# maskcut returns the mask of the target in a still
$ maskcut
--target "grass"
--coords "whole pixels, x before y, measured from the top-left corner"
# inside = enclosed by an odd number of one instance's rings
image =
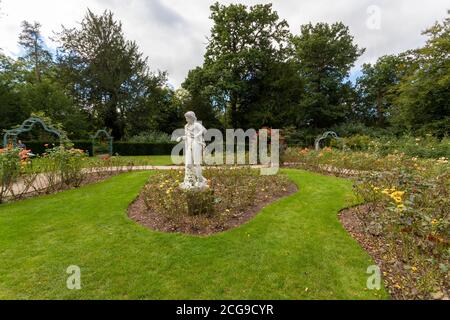
[[[171,155],[149,155],[147,156],[113,156],[109,164],[114,166],[125,165],[134,165],[138,166],[147,165],[153,165],[157,166],[162,165],[172,165]],[[88,167],[96,167],[104,165],[105,161],[100,158],[96,157],[89,157],[83,166]],[[36,158],[32,160],[33,168],[38,171],[42,171],[45,167],[44,162],[47,161],[45,158]]]
[[[298,193],[280,200],[265,208],[252,220],[236,229],[206,237],[162,233],[149,230],[130,220],[126,215],[126,207],[136,196],[151,173],[147,172],[134,172],[120,175],[103,182],[64,192],[0,206],[0,299],[18,298],[23,299],[273,299],[373,299],[388,298],[385,290],[376,291],[366,290],[367,266],[374,264],[368,255],[345,231],[337,219],[337,211],[355,202],[350,181],[297,170],[283,170],[300,188]],[[74,264],[81,268],[82,290],[67,290],[66,285],[66,268]]]
[[[172,165],[173,163],[170,155],[150,155],[146,156],[122,156],[114,157],[112,158],[117,158],[120,162],[125,164],[129,163],[133,163],[135,165],[153,165],[157,166],[164,165]]]

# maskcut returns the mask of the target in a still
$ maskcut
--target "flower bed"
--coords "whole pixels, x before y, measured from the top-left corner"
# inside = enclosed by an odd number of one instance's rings
[[[352,220],[354,226],[346,229],[354,231],[355,224],[361,227],[353,234],[381,265],[386,285],[394,298],[411,299],[444,299],[449,297],[449,263],[450,253],[449,249],[450,211],[450,169],[447,158],[431,159],[420,159],[400,154],[382,156],[366,152],[343,152],[328,148],[317,152],[306,149],[290,149],[286,154],[286,160],[297,161],[297,166],[309,170],[347,176],[350,169],[354,174],[354,190],[364,205],[351,210],[357,215]]]
[[[204,192],[186,191],[178,187],[183,178],[183,171],[173,170],[152,175],[138,198],[129,208],[129,216],[140,223],[154,229],[169,232],[181,232],[195,234],[210,234],[232,228],[249,220],[265,205],[281,197],[296,191],[296,186],[285,177],[281,175],[273,176],[261,176],[256,170],[232,168],[234,169],[211,169],[205,170],[205,177],[209,180],[210,188]],[[190,211],[188,205],[193,203],[207,204],[198,213]]]
[[[47,144],[45,153],[32,159],[29,156],[29,150],[24,150],[16,148],[0,149],[0,203],[7,201],[16,200],[40,194],[46,194],[77,187],[89,183],[101,180],[114,174],[119,171],[123,171],[123,167],[115,167],[115,161],[108,159],[101,161],[95,161],[96,167],[94,168],[88,164],[88,154],[82,150],[64,146],[50,147]]]

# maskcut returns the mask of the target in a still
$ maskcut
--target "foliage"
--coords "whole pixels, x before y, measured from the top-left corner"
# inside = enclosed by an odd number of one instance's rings
[[[450,285],[447,278],[449,265],[448,232],[450,225],[450,198],[449,189],[450,174],[448,167],[430,176],[429,172],[423,172],[419,164],[412,168],[406,167],[395,168],[388,172],[370,174],[361,176],[355,187],[356,192],[364,201],[369,203],[364,212],[364,222],[368,231],[379,236],[381,233],[388,242],[385,255],[403,263],[400,273],[404,276],[398,278],[394,288],[402,289],[400,295],[404,298],[413,298],[426,299],[433,298],[438,292],[446,292]]]
[[[169,143],[145,143],[123,142],[114,142],[113,145],[114,154],[117,154],[123,156],[153,155],[167,155],[171,154],[171,152],[176,143],[173,142]]]
[[[189,92],[189,96],[186,96],[183,100],[178,102],[178,103],[183,105],[185,111],[189,110],[194,111],[198,118],[201,119],[211,127],[218,128],[223,128],[225,119],[221,119],[225,106],[224,98],[214,84],[214,75],[203,67],[197,67],[189,71],[185,80],[182,84],[183,89]],[[223,122],[219,121],[220,118]]]
[[[60,51],[58,62],[61,72],[61,80],[66,86],[70,87],[73,95],[81,106],[86,109],[91,108],[91,112],[98,114],[101,124],[112,130],[112,135],[119,140],[124,136],[126,127],[126,115],[134,113],[134,109],[141,105],[143,99],[149,95],[165,78],[164,74],[155,76],[148,71],[147,58],[144,58],[136,43],[125,39],[122,29],[122,24],[114,19],[112,12],[105,11],[102,15],[97,16],[89,10],[77,30],[65,28],[59,33]]]
[[[154,131],[151,131],[147,132],[141,132],[140,134],[133,136],[128,139],[128,142],[135,143],[173,143],[173,141],[171,141],[171,136],[168,134],[161,132]]]
[[[21,161],[20,154],[20,149],[0,149],[0,203],[2,203],[8,194],[12,192],[13,185],[17,180],[20,174],[21,165],[20,162]]]
[[[436,159],[441,157],[448,158],[450,157],[450,139],[447,137],[440,139],[429,134],[421,137],[401,136],[403,137],[383,137],[379,139],[373,139],[369,145],[371,149],[383,156],[385,155],[399,152],[411,157],[432,158]]]
[[[203,64],[189,71],[181,89],[174,90],[167,83],[167,74],[163,72],[154,73],[150,71],[148,61],[135,43],[126,39],[120,23],[109,10],[98,16],[88,10],[78,27],[72,29],[64,28],[56,36],[59,46],[55,58],[48,50],[38,22],[23,22],[19,41],[24,54],[15,60],[0,53],[0,130],[8,129],[29,117],[31,113],[42,112],[64,125],[71,139],[85,139],[100,127],[108,127],[117,142],[150,131],[170,133],[184,124],[183,114],[188,110],[194,110],[207,127],[222,129],[231,127],[258,128],[265,126],[275,128],[293,127],[296,131],[291,140],[304,146],[325,130],[332,130],[343,136],[358,134],[374,136],[391,135],[402,136],[406,134],[417,136],[433,135],[439,138],[448,137],[450,113],[449,100],[449,17],[424,31],[428,39],[424,47],[381,57],[373,64],[365,64],[355,85],[349,82],[349,71],[363,51],[354,41],[347,26],[339,22],[301,25],[299,34],[290,34],[287,22],[278,16],[270,4],[249,6],[239,4],[223,5],[216,3],[211,6],[212,26],[207,45]]]
[[[298,167],[323,173],[346,176],[355,176],[355,192],[366,205],[360,212],[367,231],[377,237],[381,236],[388,241],[383,251],[383,258],[388,265],[393,265],[391,270],[397,274],[395,281],[387,277],[391,290],[396,290],[396,297],[427,299],[445,295],[449,288],[448,277],[448,238],[450,206],[449,197],[450,166],[447,158],[431,159],[420,159],[416,157],[410,157],[400,153],[382,157],[376,153],[364,152],[344,152],[326,148],[319,152],[296,148],[290,148],[285,156],[288,161],[298,161]]]
[[[283,68],[276,68],[277,64],[285,60],[287,56],[287,44],[289,33],[287,21],[279,19],[277,12],[273,11],[271,4],[250,6],[250,7],[240,4],[231,4],[226,6],[215,3],[211,8],[211,18],[214,22],[206,49],[204,66],[190,72],[187,80],[183,86],[190,92],[194,100],[202,101],[199,106],[203,109],[208,105],[213,106],[213,113],[218,113],[221,118],[223,126],[237,128],[246,128],[250,126],[248,119],[252,118],[251,114],[257,114],[262,106],[262,101],[253,101],[264,91],[263,87],[269,85],[276,86],[280,91],[280,96],[294,90],[288,87],[289,82],[281,81],[276,85],[275,79],[279,79],[275,74],[270,84],[264,82],[271,72],[283,73]],[[283,110],[283,106],[274,104],[273,106]],[[279,92],[272,89],[271,93],[276,94]],[[259,126],[264,124],[259,122]]]
[[[385,134],[377,137],[372,134],[354,134],[342,137],[342,142],[331,139],[325,142],[325,146],[330,146],[338,149],[342,149],[342,143],[347,150],[369,152],[375,156],[384,157],[390,154],[403,154],[410,157],[431,158],[437,159],[443,157],[450,158],[450,139],[447,137],[440,139],[430,134],[424,136],[414,137],[406,135],[402,136],[396,136],[392,134]],[[288,145],[305,148],[313,146],[315,135],[310,135],[304,131],[288,129],[286,132]],[[292,155],[295,157],[296,148],[294,147]]]
[[[312,150],[307,148],[291,147],[286,150],[282,161],[289,163],[295,163],[304,168],[309,170],[318,171],[322,173],[334,172],[338,174],[347,175],[350,173],[373,171],[389,171],[393,168],[404,167],[408,166],[412,167],[418,164],[425,170],[432,168],[440,163],[449,160],[445,157],[434,159],[412,157],[399,152],[395,154],[382,155],[371,151],[343,151],[327,147],[319,151]]]
[[[87,132],[91,130],[92,125],[88,123],[87,113],[77,107],[73,100],[58,82],[53,78],[45,77],[38,83],[23,83],[20,87],[21,97],[24,108],[30,112],[30,116],[36,116],[41,118],[50,125],[50,121],[57,125],[59,130],[65,129],[66,136],[78,138],[87,136]],[[38,137],[36,139],[42,139]]]
[[[410,66],[410,71],[400,82],[397,89],[399,94],[395,97],[395,102],[398,106],[393,115],[393,120],[396,125],[405,126],[409,129],[416,130],[423,134],[430,132],[441,136],[448,135],[450,131],[450,63],[449,55],[450,47],[450,17],[448,17],[441,23],[437,23],[428,29],[423,33],[429,37],[425,46],[414,51],[410,52],[412,62]]]
[[[393,104],[393,99],[395,96],[395,87],[403,76],[408,65],[406,61],[399,56],[387,55],[379,58],[375,64],[364,64],[362,67],[362,76],[358,78],[356,86],[359,93],[360,102],[362,106],[357,108],[356,113],[368,123],[383,127],[387,125],[386,120],[392,112]]]
[[[315,127],[326,128],[343,121],[351,110],[350,105],[352,88],[349,82],[344,81],[347,77],[356,60],[364,51],[353,43],[353,37],[350,33],[348,27],[341,23],[335,23],[330,25],[326,23],[319,23],[314,26],[310,23],[301,26],[299,35],[293,37],[291,41],[294,49],[294,60],[298,66],[298,70],[305,83],[305,94],[299,102],[299,115],[297,121],[297,127],[305,122]]]
[[[57,142],[53,140],[45,140],[41,141],[33,140],[30,141],[24,140],[21,141],[25,144],[27,149],[31,150],[32,153],[36,155],[41,155],[45,153],[48,148],[48,146],[52,145],[54,146]],[[74,148],[83,150],[85,152],[90,155],[92,155],[92,141],[86,140],[74,140],[70,142],[72,143]]]
[[[52,57],[48,50],[44,49],[44,42],[40,30],[41,26],[42,25],[38,22],[31,23],[27,21],[23,21],[21,25],[23,30],[19,36],[19,43],[24,49],[26,53],[21,59],[29,66],[33,66],[35,77],[34,81],[38,83],[41,82],[41,76],[43,72],[51,65],[52,61]]]
[[[19,76],[17,72],[17,63],[12,59],[7,57],[0,52],[0,99],[1,103],[0,114],[0,133],[5,129],[9,129],[14,125],[24,120],[24,114],[28,114],[29,112],[22,103],[22,96],[16,81]]]
[[[86,159],[87,155],[83,150],[71,148],[67,149],[63,146],[58,146],[46,150],[44,156],[46,160],[44,163],[49,166],[43,170],[46,175],[51,175],[50,179],[56,183],[60,182],[64,185],[71,187],[79,187],[83,181],[86,173],[83,170],[83,163]]]
[[[351,149],[351,150],[362,151],[366,151],[370,149],[371,143],[373,143],[373,139],[369,136],[365,135],[354,135],[352,136],[343,138],[343,140],[345,147]]]

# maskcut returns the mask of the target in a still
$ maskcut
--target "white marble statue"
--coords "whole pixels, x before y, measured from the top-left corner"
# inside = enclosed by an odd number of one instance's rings
[[[185,126],[185,135],[177,139],[178,142],[185,140],[185,153],[184,157],[185,165],[185,175],[184,182],[179,186],[184,189],[201,189],[208,188],[207,180],[203,177],[201,168],[203,157],[203,152],[206,144],[203,136],[207,131],[202,124],[198,122],[195,113],[190,111],[185,114],[185,116],[187,123]]]

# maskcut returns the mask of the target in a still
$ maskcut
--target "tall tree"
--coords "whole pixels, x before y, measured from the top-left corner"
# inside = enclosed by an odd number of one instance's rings
[[[245,127],[249,125],[244,121],[244,115],[253,111],[250,105],[246,103],[246,96],[253,90],[257,80],[265,77],[271,64],[284,60],[287,55],[286,46],[289,34],[288,25],[284,19],[280,21],[277,13],[272,10],[271,4],[259,5],[248,7],[241,4],[231,4],[227,6],[216,3],[210,7],[213,25],[206,50],[203,74],[207,79],[212,81],[213,90],[216,97],[211,98],[211,103],[216,104],[218,110],[222,109],[225,114],[224,118],[225,124],[234,127]]]
[[[30,64],[34,70],[36,82],[41,82],[41,75],[44,68],[49,66],[52,61],[52,57],[50,53],[44,48],[44,42],[40,31],[41,25],[39,22],[30,23],[24,20],[21,25],[22,27],[22,31],[19,36],[19,43],[24,49],[26,53],[22,58]]]
[[[136,43],[125,39],[121,22],[115,20],[112,12],[106,11],[101,15],[96,15],[89,10],[77,30],[64,28],[58,37],[61,44],[58,60],[61,68],[61,79],[70,89],[80,105],[85,109],[89,111],[93,119],[98,121],[98,126],[105,126],[111,129],[113,136],[117,139],[121,139],[125,134],[127,114],[133,111],[142,96],[146,96],[152,90],[149,86],[161,83],[151,79],[165,77],[165,75],[153,75],[149,70],[146,59],[140,51]]]
[[[10,58],[0,53],[0,135],[3,130],[9,129],[13,126],[23,121],[23,115],[28,113],[21,100],[22,99],[17,82],[17,78],[13,59]]]
[[[393,101],[396,94],[396,87],[408,68],[409,64],[406,58],[401,55],[397,56],[393,55],[387,55],[379,58],[375,64],[364,64],[362,67],[362,74],[357,80],[356,84],[359,95],[361,97],[360,108],[358,116],[362,117],[369,124],[374,124],[381,127],[387,126],[386,120],[392,115]]]
[[[208,127],[221,128],[225,122],[225,120],[221,119],[221,115],[225,114],[226,104],[226,100],[221,89],[215,87],[216,80],[202,67],[197,67],[197,68],[190,70],[187,77],[183,83],[182,86],[190,95],[183,100],[185,100],[183,105],[184,111],[193,110],[198,118],[202,120]]]
[[[294,60],[297,64],[300,77],[304,80],[305,94],[301,100],[297,119],[298,123],[307,122],[318,128],[324,128],[329,127],[344,120],[351,108],[348,98],[351,94],[352,86],[346,79],[356,60],[364,51],[355,44],[347,26],[339,22],[331,25],[324,23],[302,25],[299,35],[295,36],[291,39],[294,51]]]
[[[406,126],[406,128],[421,133],[430,132],[442,136],[450,134],[450,19],[448,16],[442,23],[437,22],[422,33],[429,37],[424,47],[411,52],[412,63],[408,73],[400,82],[397,89],[398,94],[395,99],[395,103],[397,107],[393,112],[393,119],[394,123],[400,126]]]

